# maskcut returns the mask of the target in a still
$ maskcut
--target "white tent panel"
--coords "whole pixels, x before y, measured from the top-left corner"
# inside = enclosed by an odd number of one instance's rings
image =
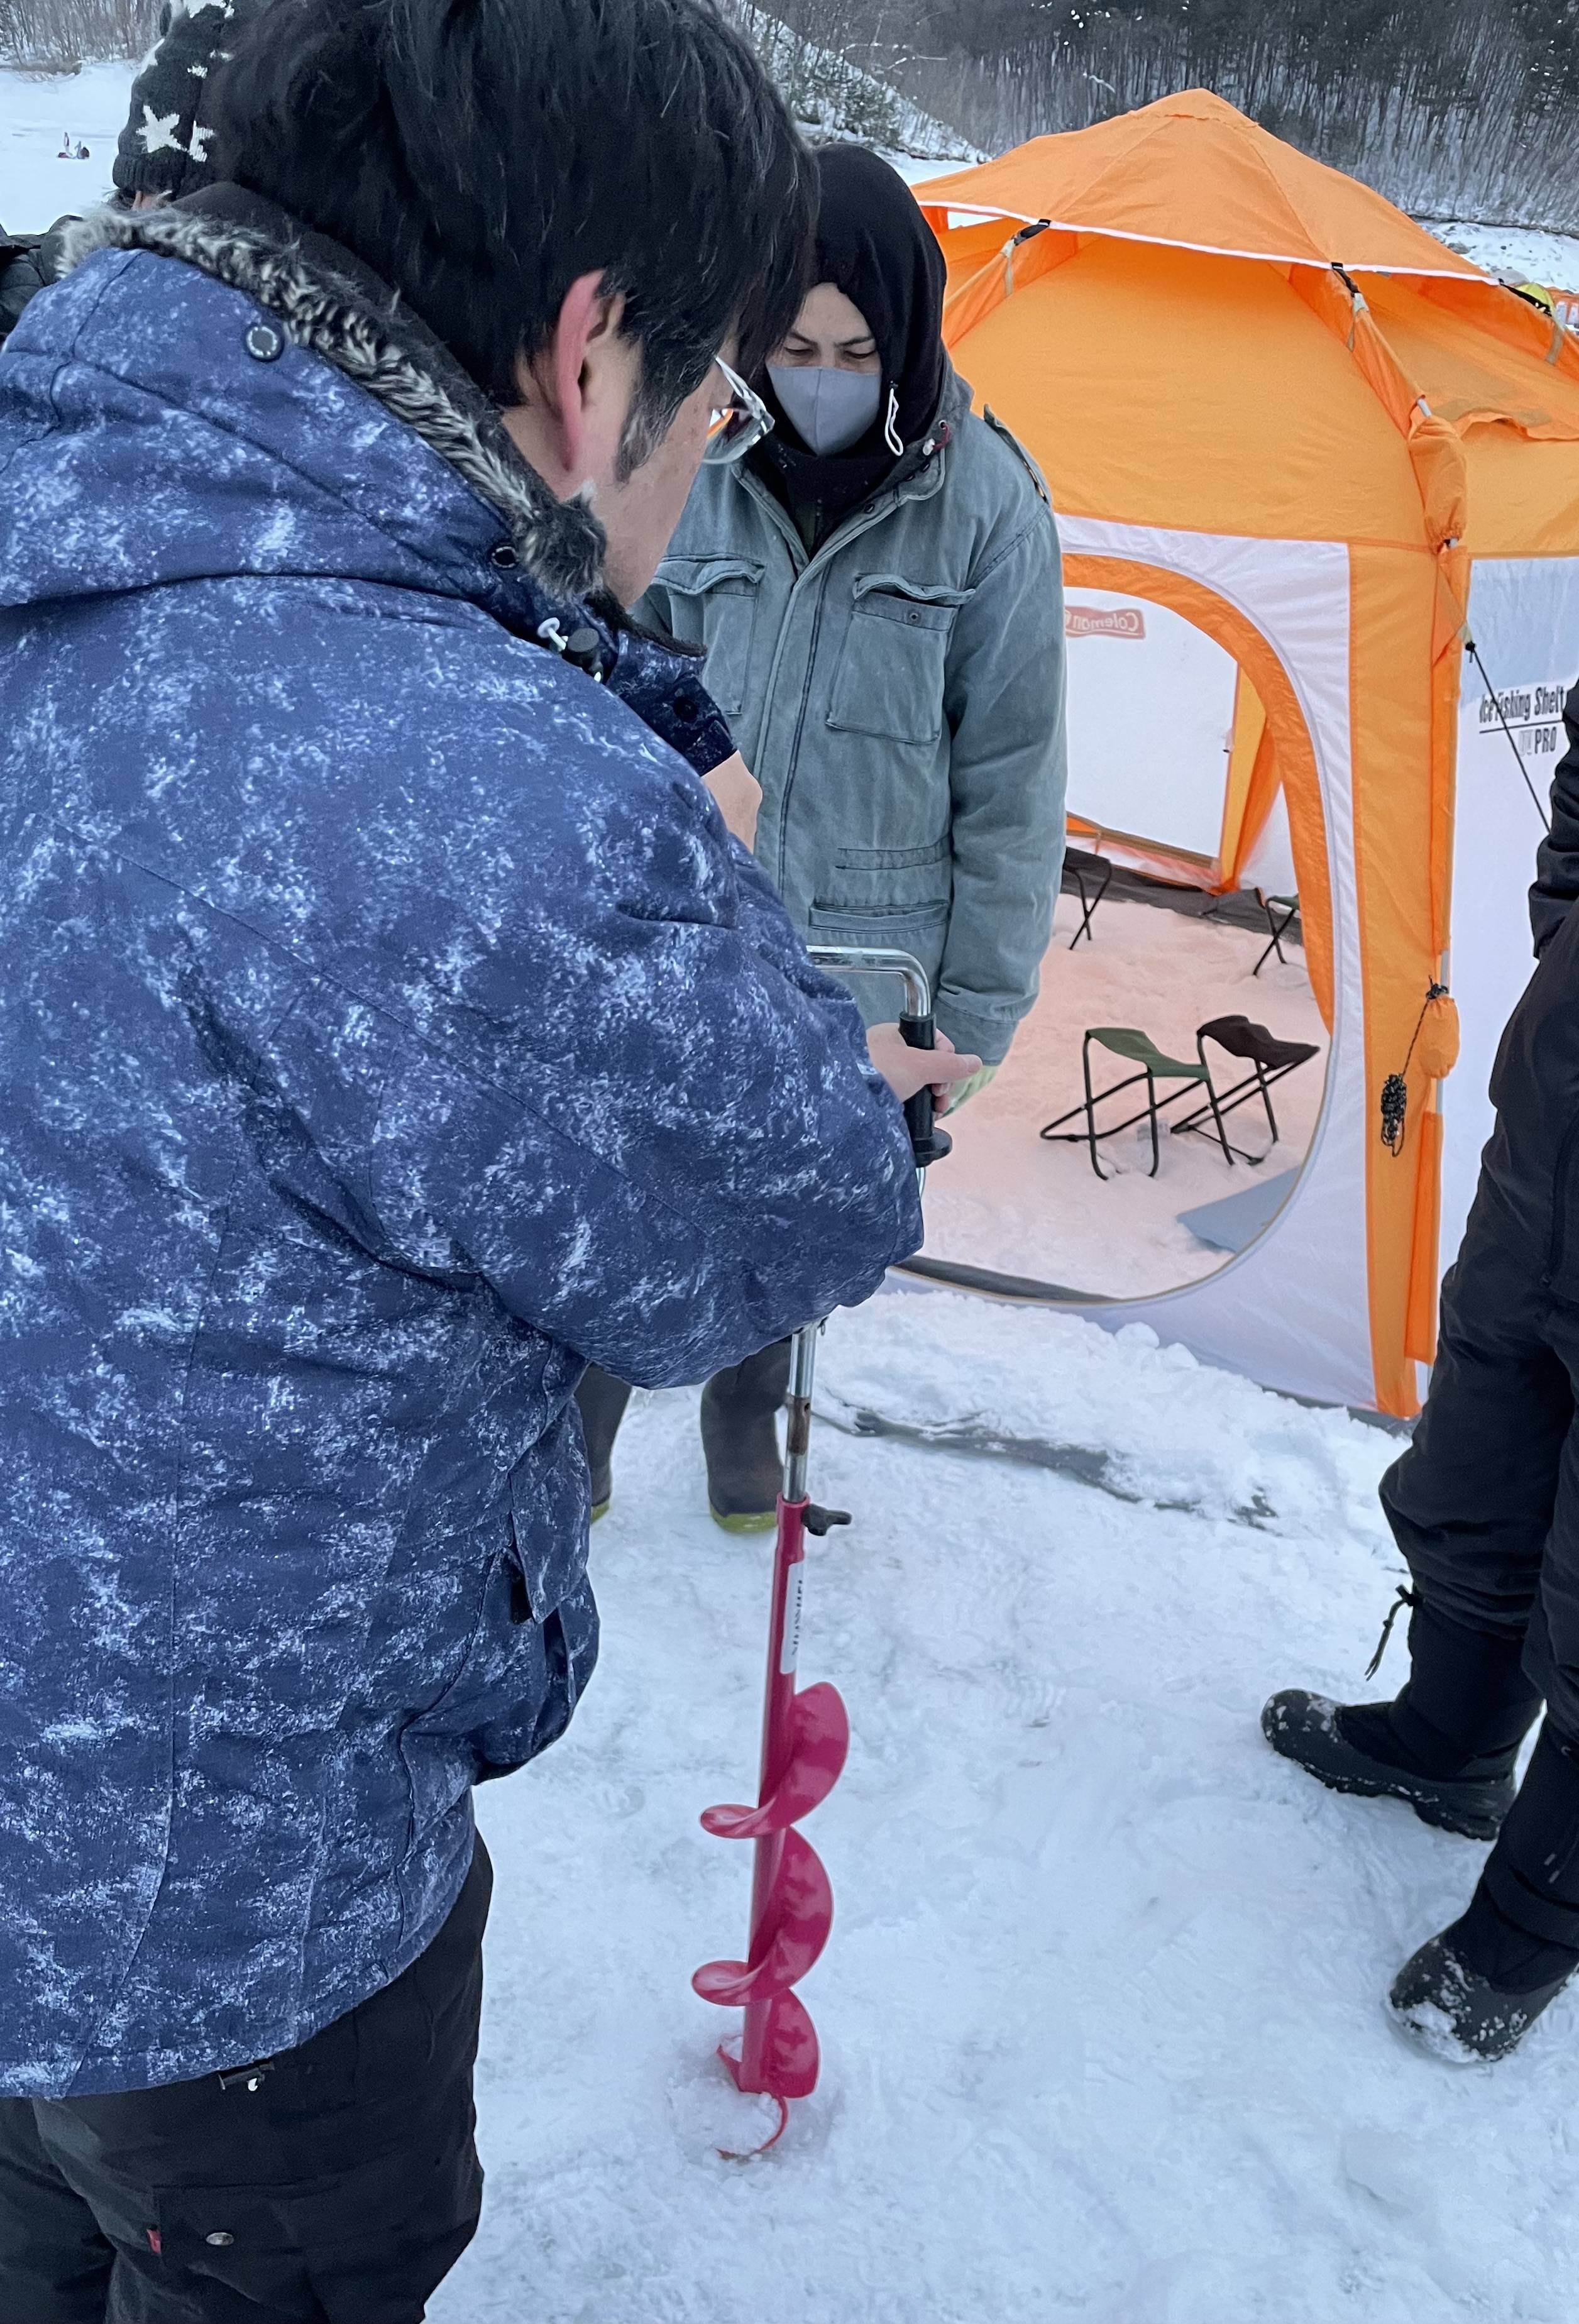
[[[1269,641],[1291,680],[1315,749],[1329,845],[1334,936],[1334,1021],[1324,1110],[1302,1176],[1289,1201],[1262,1237],[1205,1280],[1158,1296],[1091,1311],[1105,1324],[1144,1319],[1161,1334],[1267,1383],[1335,1402],[1370,1403],[1374,1392],[1367,1265],[1363,1000],[1355,901],[1349,687],[1350,593],[1348,549],[1336,542],[1255,540],[1168,530],[1063,515],[1059,527],[1066,554],[1105,556],[1159,567],[1196,581],[1219,595]]]
[[[1266,896],[1292,896],[1297,891],[1291,836],[1285,796],[1279,786],[1263,827],[1254,842],[1240,875],[1239,885],[1242,889],[1258,889]]]
[[[1210,857],[1217,855],[1234,709],[1236,663],[1219,644],[1171,609],[1107,590],[1075,589],[1066,604],[1069,809],[1095,825]]]
[[[1456,1255],[1475,1185],[1481,1151],[1493,1127],[1488,1084],[1501,1030],[1534,971],[1528,900],[1553,770],[1564,746],[1560,703],[1579,673],[1579,558],[1479,560],[1473,568],[1468,624],[1486,675],[1465,655],[1460,682],[1449,980],[1459,1010],[1463,1038],[1459,1064],[1443,1084],[1444,1139],[1440,1259],[1444,1270]]]

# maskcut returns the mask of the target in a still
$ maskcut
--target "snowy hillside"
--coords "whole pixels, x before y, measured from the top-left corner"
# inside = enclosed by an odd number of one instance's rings
[[[1105,1489],[1039,1468],[816,1431],[813,1490],[856,1513],[853,1529],[812,1547],[800,1670],[845,1692],[855,1736],[845,1779],[806,1828],[832,1876],[836,1915],[828,1950],[801,1987],[824,2042],[824,2080],[772,2154],[744,2168],[717,2155],[766,2133],[766,2105],[737,2097],[711,2054],[730,2017],[692,1997],[691,1969],[743,1942],[750,1877],[744,1852],[698,1830],[699,1810],[750,1788],[770,1549],[707,1521],[693,1394],[640,1398],[617,1455],[615,1509],[593,1537],[593,1570],[606,1618],[604,1662],[567,1742],[478,1803],[498,1870],[479,2090],[488,2196],[481,2238],[431,2306],[435,2324],[1561,2324],[1579,2263],[1568,2117],[1579,2001],[1561,2000],[1520,2055],[1496,2069],[1458,2073],[1403,2046],[1383,2015],[1385,1984],[1413,1946],[1463,1906],[1484,1851],[1423,1826],[1402,1806],[1336,1798],[1270,1754],[1255,1724],[1264,1694],[1288,1683],[1355,1692],[1398,1568],[1373,1495],[1397,1441],[1340,1414],[1309,1412],[1158,1347],[1143,1326],[1113,1338],[1081,1322],[922,1292],[883,1296],[826,1335],[824,1406],[934,1424],[975,1416],[1048,1449],[1086,1452]]]
[[[58,217],[103,198],[110,189],[110,170],[135,67],[124,62],[87,65],[77,76],[33,78],[0,67],[0,225],[17,233],[40,232]],[[868,134],[861,123],[868,115],[890,157],[913,184],[957,169],[980,157],[956,132],[892,97],[879,81],[826,51],[816,51],[811,61],[826,57],[826,71],[808,74],[808,89],[821,77],[825,93],[808,97],[802,115],[813,134]],[[1579,289],[1579,237],[1535,230],[1430,221],[1430,230],[1482,266],[1566,289]],[[90,162],[58,160],[63,134],[89,146]]]
[[[779,17],[751,0],[725,0],[726,10],[764,60],[805,132],[815,139],[848,137],[873,144],[894,158],[919,159],[954,169],[983,158],[961,134],[898,94],[888,83],[845,53],[791,31]]]

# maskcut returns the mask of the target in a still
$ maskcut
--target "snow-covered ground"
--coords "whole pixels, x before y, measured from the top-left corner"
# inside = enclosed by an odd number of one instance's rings
[[[1496,275],[1510,274],[1555,289],[1579,291],[1579,235],[1516,226],[1427,221],[1430,231],[1464,255]]]
[[[1384,1987],[1412,1946],[1462,1908],[1484,1853],[1392,1805],[1330,1795],[1266,1749],[1255,1717],[1270,1689],[1303,1682],[1353,1696],[1398,1566],[1373,1499],[1395,1441],[1338,1413],[1308,1411],[1158,1346],[1143,1326],[1113,1337],[1075,1319],[923,1292],[883,1296],[829,1328],[825,1402],[936,1422],[986,1413],[1015,1434],[1110,1453],[1108,1492],[1045,1471],[816,1431],[813,1489],[856,1513],[854,1528],[812,1547],[801,1676],[840,1685],[854,1728],[845,1778],[806,1827],[832,1877],[837,1912],[828,1950],[801,1987],[823,2037],[824,2079],[773,2153],[745,2167],[718,2158],[766,2133],[766,2106],[736,2096],[712,2056],[734,2019],[692,1997],[690,1970],[743,1942],[749,1876],[744,1849],[702,1834],[698,1811],[751,1789],[770,1547],[719,1533],[706,1517],[693,1394],[639,1398],[617,1453],[615,1509],[593,1537],[605,1659],[568,1740],[478,1803],[498,1872],[479,2090],[488,2190],[482,2235],[431,2307],[443,2324],[1564,2324],[1579,2311],[1572,2082],[1579,2005],[1565,1999],[1502,2067],[1457,2071],[1403,2045],[1383,2015]]]
[[[105,199],[112,189],[111,174],[118,135],[126,119],[134,66],[127,62],[87,65],[76,75],[36,78],[0,69],[0,225],[14,233],[41,232],[61,215],[80,211]],[[64,134],[89,147],[89,161],[58,160]]]
[[[1078,1289],[1115,1295],[1160,1292],[1214,1271],[1227,1259],[1181,1222],[1180,1213],[1251,1190],[1252,1184],[1293,1169],[1304,1159],[1322,1102],[1327,1042],[1297,944],[1285,940],[1286,963],[1273,957],[1253,976],[1268,935],[1135,902],[1103,900],[1094,916],[1092,938],[1068,948],[1080,918],[1077,899],[1064,895],[1057,906],[1054,939],[1042,965],[1040,995],[995,1081],[950,1123],[956,1153],[935,1176],[928,1197],[928,1254]],[[1281,1139],[1260,1167],[1226,1164],[1215,1142],[1195,1135],[1161,1137],[1159,1174],[1152,1179],[1150,1131],[1144,1123],[1098,1146],[1105,1184],[1093,1174],[1086,1146],[1041,1141],[1039,1129],[1081,1101],[1083,1034],[1089,1026],[1139,1028],[1174,1059],[1194,1062],[1198,1025],[1230,1013],[1245,1015],[1283,1038],[1312,1044],[1320,1051],[1272,1092]],[[1260,1109],[1242,1106],[1227,1119],[1231,1142],[1245,1152],[1267,1153],[1269,1141]],[[1135,1068],[1094,1046],[1091,1069],[1097,1090],[1125,1078]],[[1098,1109],[1098,1128],[1126,1120],[1144,1100],[1143,1085]],[[1217,1085],[1230,1088],[1246,1071],[1214,1047],[1207,1052]],[[1161,1117],[1185,1119],[1199,1100],[1176,1102]]]

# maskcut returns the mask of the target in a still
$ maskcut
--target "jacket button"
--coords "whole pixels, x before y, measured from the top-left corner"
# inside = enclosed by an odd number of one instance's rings
[[[700,705],[695,696],[684,691],[675,693],[671,698],[671,706],[676,715],[683,721],[692,721],[700,715]]]
[[[216,2247],[226,2247],[232,2246],[235,2240],[232,2233],[225,2230],[215,2230],[206,2235],[205,2241],[208,2246]]]
[[[518,553],[509,542],[500,542],[491,552],[491,562],[500,569],[513,569],[519,563]]]
[[[279,358],[283,351],[285,343],[282,334],[270,324],[260,322],[250,327],[245,335],[245,345],[248,354],[260,362],[271,362]]]

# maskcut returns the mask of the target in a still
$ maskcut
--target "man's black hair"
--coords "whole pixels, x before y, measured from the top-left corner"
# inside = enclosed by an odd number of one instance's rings
[[[569,285],[593,269],[626,299],[623,329],[642,346],[642,376],[627,465],[640,465],[734,329],[742,368],[753,372],[787,332],[803,293],[816,199],[814,171],[786,110],[753,51],[706,0],[263,0],[241,23],[215,99],[225,174],[345,245],[399,292],[494,400],[518,402],[517,359],[547,343]]]

